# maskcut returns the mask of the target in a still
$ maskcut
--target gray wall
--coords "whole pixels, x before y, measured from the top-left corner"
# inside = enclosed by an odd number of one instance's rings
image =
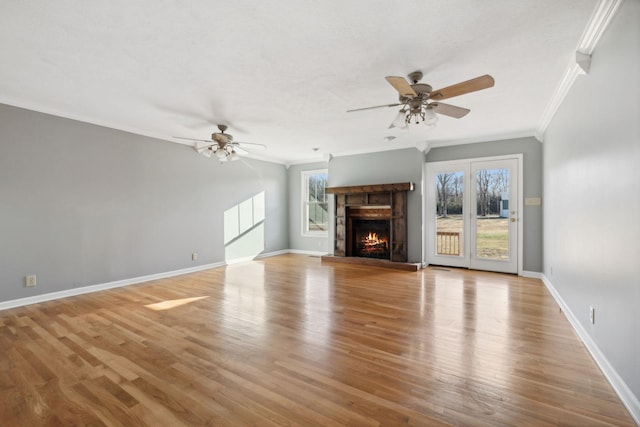
[[[189,147],[0,104],[0,301],[4,301],[217,262],[225,261],[225,243],[223,239],[224,211],[264,191],[266,218],[262,224],[264,243],[270,252],[289,248],[286,171],[283,165],[245,159],[225,164],[199,156]],[[37,273],[38,285],[32,288],[24,287],[24,276]],[[191,252],[198,252],[199,260],[191,261]]]
[[[409,262],[418,263],[422,262],[422,198],[421,194],[423,154],[414,148],[350,156],[336,157],[329,162],[329,186],[344,186],[408,182],[413,182],[416,189],[408,194],[407,208],[408,220],[408,254]],[[333,226],[330,231],[329,248],[333,253]],[[331,222],[335,221],[333,203],[333,199],[329,209],[332,213]]]
[[[523,153],[523,198],[536,197],[542,197],[543,184],[542,179],[542,144],[532,137],[521,138],[435,148],[431,149],[427,154],[426,161],[431,162],[485,157]],[[542,221],[542,206],[524,206],[523,221],[523,267],[524,271],[541,272],[543,264]]]
[[[325,254],[329,252],[329,248],[328,244],[329,238],[302,236],[302,202],[301,173],[304,171],[322,169],[328,169],[328,162],[317,162],[290,166],[288,171],[289,215],[289,238],[290,248],[294,250],[317,252]]]
[[[640,87],[640,1],[625,1],[613,19],[593,55],[589,74],[578,78],[547,130],[544,145],[545,219],[544,242],[544,272],[586,331],[638,399],[640,396]],[[589,322],[589,306],[596,307],[595,324]]]

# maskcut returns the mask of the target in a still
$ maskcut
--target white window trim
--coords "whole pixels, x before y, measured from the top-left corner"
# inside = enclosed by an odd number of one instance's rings
[[[328,169],[315,169],[313,170],[306,170],[301,172],[301,235],[304,237],[319,237],[328,238],[329,231],[311,231],[307,229],[308,223],[308,185],[307,181],[309,176],[322,173],[328,174]]]

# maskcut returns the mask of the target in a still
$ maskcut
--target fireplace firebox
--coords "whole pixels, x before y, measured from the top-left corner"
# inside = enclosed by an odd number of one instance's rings
[[[392,229],[391,222],[391,207],[388,205],[355,205],[346,207],[347,226],[346,235],[346,256],[355,257],[374,258],[390,260],[391,256]]]
[[[352,221],[352,256],[361,257],[386,259],[390,259],[390,220],[384,220],[356,219]]]

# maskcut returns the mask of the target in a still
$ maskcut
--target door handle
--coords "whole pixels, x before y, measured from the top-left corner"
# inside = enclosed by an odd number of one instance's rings
[[[512,222],[516,222],[516,218],[511,218],[510,221]]]

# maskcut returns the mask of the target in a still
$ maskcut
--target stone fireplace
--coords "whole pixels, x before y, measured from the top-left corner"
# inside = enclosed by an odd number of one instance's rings
[[[407,263],[408,258],[407,231],[407,191],[413,191],[413,183],[401,183],[327,188],[327,193],[335,195],[335,219],[334,256],[328,258],[344,258],[350,262],[383,260],[394,263]],[[372,262],[363,262],[368,264]]]

